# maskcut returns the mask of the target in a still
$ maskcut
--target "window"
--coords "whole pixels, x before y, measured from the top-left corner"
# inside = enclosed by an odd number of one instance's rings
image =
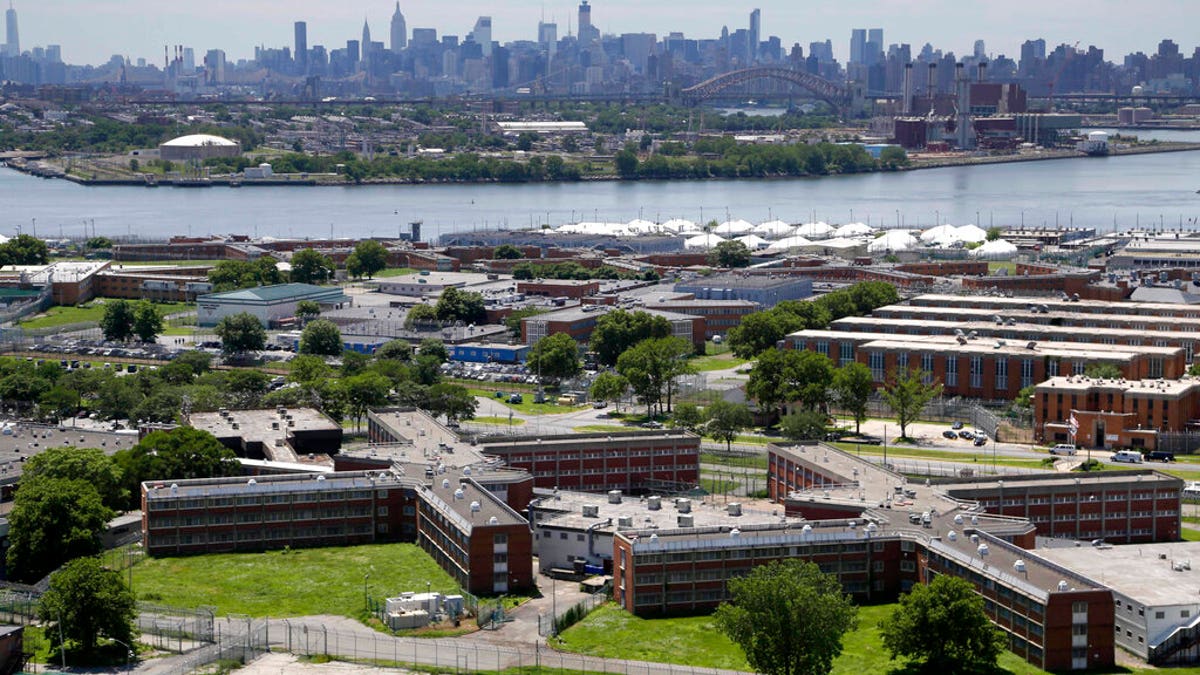
[[[930,353],[921,353],[921,368],[923,376],[923,381],[926,385],[932,383],[934,364],[933,359],[933,355]]]
[[[829,356],[829,342],[823,340],[817,342],[816,347],[817,347],[816,351],[821,354],[825,356]]]
[[[507,544],[507,533],[498,533],[493,535],[493,544]]]
[[[969,387],[977,389],[982,387],[982,356],[971,356],[969,360]]]
[[[945,386],[952,388],[957,387],[958,362],[956,357],[950,356],[946,358]]]
[[[897,355],[897,365],[899,369],[907,371],[909,367],[909,354],[906,352],[902,352]]]
[[[997,358],[995,362],[995,388],[998,390],[1005,390],[1008,388],[1007,384],[1008,364],[1006,358]]]
[[[1033,385],[1034,364],[1033,359],[1022,359],[1021,366],[1021,382],[1020,380],[1021,389]]]
[[[844,366],[848,363],[854,361],[854,353],[853,343],[849,341],[842,341],[839,346],[839,366]]]
[[[1060,370],[1060,362],[1058,358],[1050,358],[1047,362],[1047,377],[1058,377]]]
[[[872,376],[875,381],[882,381],[884,378],[884,355],[879,352],[870,352],[868,355],[869,366]]]
[[[379,506],[377,512],[378,512],[378,516],[382,517],[386,517],[388,514],[388,506]]]

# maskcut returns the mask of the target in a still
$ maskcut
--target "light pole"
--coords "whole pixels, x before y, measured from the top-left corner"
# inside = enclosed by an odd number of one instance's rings
[[[363,581],[364,599],[364,605],[369,612],[370,606],[368,591],[368,581],[370,577],[370,573],[364,573]]]

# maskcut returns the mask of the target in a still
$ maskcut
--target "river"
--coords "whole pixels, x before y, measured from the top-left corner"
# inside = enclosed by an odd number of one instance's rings
[[[598,182],[506,185],[483,184],[316,187],[207,188],[84,187],[67,181],[36,178],[0,168],[0,234],[36,231],[40,237],[81,237],[94,219],[96,234],[138,238],[237,233],[281,237],[360,237],[393,235],[414,220],[424,221],[423,238],[471,228],[518,228],[583,220],[627,221],[638,217],[658,221],[677,217],[700,221],[740,218],[755,222],[776,218],[792,222],[819,220],[835,223],[858,221],[891,227],[930,227],[936,219],[955,224],[1091,226],[1103,230],[1137,225],[1189,226],[1200,214],[1200,151],[957,167],[895,173],[787,180]],[[1200,132],[1151,132],[1170,135],[1163,140],[1200,140]]]

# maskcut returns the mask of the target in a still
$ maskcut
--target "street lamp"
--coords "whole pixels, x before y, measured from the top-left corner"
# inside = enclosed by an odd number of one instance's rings
[[[364,599],[364,605],[369,611],[370,607],[368,591],[368,581],[370,577],[370,573],[364,573],[363,581]]]

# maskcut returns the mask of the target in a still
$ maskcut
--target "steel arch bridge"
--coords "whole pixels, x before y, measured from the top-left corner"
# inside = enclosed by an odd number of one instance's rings
[[[840,110],[848,108],[853,103],[853,93],[850,88],[806,72],[780,67],[755,67],[725,73],[680,91],[685,101],[695,103],[713,98],[729,88],[759,79],[772,79],[786,82],[806,90]]]

